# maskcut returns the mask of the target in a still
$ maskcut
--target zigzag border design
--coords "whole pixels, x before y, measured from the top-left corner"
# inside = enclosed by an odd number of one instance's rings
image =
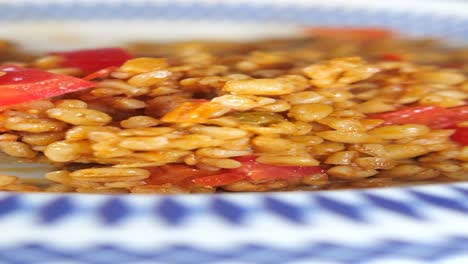
[[[185,244],[174,244],[152,249],[133,249],[111,244],[100,244],[82,248],[65,248],[55,245],[50,245],[39,243],[32,243],[0,247],[0,260],[9,263],[34,263],[39,264],[66,261],[94,264],[110,263],[106,259],[114,264],[124,264],[142,261],[149,261],[156,263],[184,264],[191,263],[219,263],[223,261],[257,264],[271,264],[290,263],[296,261],[323,261],[337,263],[361,263],[376,260],[382,261],[402,258],[425,263],[443,260],[450,257],[463,256],[468,256],[468,237],[458,237],[454,236],[441,239],[435,242],[419,242],[390,239],[383,239],[367,245],[348,245],[332,242],[306,243],[302,246],[293,248],[274,247],[267,245],[253,243],[238,245],[233,247],[220,249],[206,248]]]
[[[73,221],[73,216],[98,217],[101,226],[113,226],[125,221],[144,216],[161,220],[170,226],[182,226],[196,216],[209,216],[223,221],[231,225],[240,226],[245,224],[247,218],[263,214],[267,214],[287,222],[292,225],[299,225],[312,223],[315,215],[329,212],[344,221],[355,223],[368,223],[373,215],[383,213],[392,213],[403,219],[414,221],[433,221],[425,214],[430,209],[443,209],[456,214],[468,215],[468,187],[450,185],[445,187],[443,195],[420,188],[406,188],[397,190],[398,194],[367,190],[350,192],[359,202],[351,202],[347,201],[335,192],[330,193],[326,192],[311,193],[299,192],[294,195],[300,198],[301,203],[291,202],[280,194],[262,194],[252,195],[252,199],[257,199],[256,205],[238,200],[235,195],[202,196],[192,198],[197,199],[201,198],[201,203],[195,207],[187,204],[186,196],[176,197],[146,196],[145,205],[138,207],[124,196],[96,196],[95,203],[83,203],[73,197],[65,195],[51,195],[51,199],[47,199],[40,202],[35,198],[34,194],[22,195],[5,193],[0,198],[0,219],[14,216],[18,213],[26,212],[33,217],[38,219],[38,225],[50,226],[60,222]]]

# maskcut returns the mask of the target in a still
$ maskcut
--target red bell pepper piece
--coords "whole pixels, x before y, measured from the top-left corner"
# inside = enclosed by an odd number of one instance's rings
[[[80,68],[85,74],[89,74],[108,67],[118,67],[133,57],[130,53],[120,48],[103,48],[99,49],[91,49],[71,51],[57,52],[53,52],[49,54],[53,55],[58,56],[62,58],[61,67],[73,67]]]
[[[455,127],[457,123],[468,120],[468,106],[464,106],[451,108],[445,108],[438,106],[415,106],[413,107],[409,107],[394,111],[369,115],[370,118],[381,119],[385,120],[384,125],[397,124],[420,124],[429,126],[429,127],[437,129],[442,128],[448,128]]]
[[[468,144],[468,127],[460,127],[456,129],[454,134],[450,138],[463,146],[467,146]]]
[[[0,72],[4,72],[4,75],[0,76],[0,106],[6,106],[26,102],[52,97],[80,90],[90,88],[95,86],[94,83],[75,77],[64,75],[54,74],[43,70],[23,68],[6,64],[5,66],[0,66]]]

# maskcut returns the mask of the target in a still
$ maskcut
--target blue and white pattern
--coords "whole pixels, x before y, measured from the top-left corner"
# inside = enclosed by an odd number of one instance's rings
[[[220,21],[266,23],[309,25],[323,25],[386,26],[406,33],[442,36],[460,39],[468,39],[468,14],[462,10],[466,7],[466,3],[462,3],[447,1],[442,5],[437,1],[392,1],[392,4],[375,4],[379,1],[347,1],[352,3],[344,3],[344,1],[278,1],[202,1],[160,0],[108,1],[104,0],[96,1],[49,1],[20,0],[0,2],[0,22],[53,21],[81,21],[142,20],[146,21],[161,20],[207,21],[216,22]]]
[[[465,227],[468,219],[468,183],[417,187],[346,191],[249,194],[226,194],[181,196],[53,194],[28,194],[0,193],[0,263],[101,263],[246,264],[308,263],[331,264],[377,264],[468,263],[468,231]],[[75,45],[82,40],[91,45],[118,41],[139,40],[142,34],[150,32],[150,39],[202,36],[230,37],[280,35],[299,33],[302,25],[360,25],[387,26],[410,34],[448,37],[452,39],[468,39],[468,1],[390,1],[299,0],[293,3],[286,0],[199,0],[136,0],[132,1],[116,0],[79,1],[65,0],[26,0],[0,1],[0,38],[12,38],[25,45],[50,47],[62,41],[63,46]],[[3,174],[8,168],[0,164]]]
[[[382,214],[394,214],[409,221],[432,222],[439,219],[429,216],[432,209],[443,209],[449,214],[457,214],[468,215],[468,184],[452,184],[444,186],[436,185],[421,187],[413,187],[351,191],[290,192],[286,193],[246,194],[223,194],[170,196],[148,195],[116,195],[52,194],[0,193],[0,220],[17,214],[30,213],[38,226],[48,226],[75,220],[73,218],[76,213],[81,217],[96,217],[97,223],[103,227],[119,225],[123,222],[137,221],[142,217],[151,217],[158,222],[163,222],[168,226],[185,226],[197,218],[209,216],[230,226],[241,226],[258,218],[263,218],[265,214],[286,224],[299,225],[316,223],[324,213],[333,215],[352,224],[366,224]]]
[[[131,196],[35,194],[1,194],[0,199],[0,263],[84,263],[272,263],[401,263],[428,263],[449,263],[454,258],[468,260],[468,231],[464,226],[468,217],[468,184],[453,184],[445,186],[439,185],[420,187],[382,189],[378,190],[280,193],[161,196],[136,195]]]
[[[96,264],[109,263],[118,264],[141,263],[165,263],[176,264],[199,263],[209,264],[222,263],[269,264],[300,263],[376,263],[383,260],[392,261],[386,263],[398,263],[398,259],[404,259],[408,261],[425,263],[444,260],[453,255],[465,255],[468,250],[468,237],[446,237],[435,243],[411,242],[391,239],[385,240],[366,246],[345,245],[332,242],[312,243],[305,243],[301,246],[293,249],[288,249],[251,243],[244,244],[221,250],[208,249],[191,244],[172,244],[150,250],[132,249],[110,244],[101,244],[80,249],[67,249],[57,246],[50,246],[39,243],[28,243],[13,247],[0,248],[0,256],[3,256],[4,263],[33,263],[37,264],[56,263],[81,263]]]

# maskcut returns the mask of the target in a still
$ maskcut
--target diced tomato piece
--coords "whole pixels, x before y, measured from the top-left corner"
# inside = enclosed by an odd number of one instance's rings
[[[49,54],[59,56],[64,60],[60,63],[62,67],[76,67],[81,69],[85,74],[89,74],[108,67],[118,67],[133,57],[130,53],[120,48],[103,48],[99,49],[91,49],[70,51],[60,52],[53,52]]]
[[[55,74],[46,71],[35,69],[28,69],[15,66],[6,65],[0,67],[0,71],[6,73],[0,77],[0,106],[6,106],[26,102],[52,97],[80,90],[90,88],[95,86],[94,83],[78,78],[70,76]]]
[[[466,106],[451,108],[445,108],[437,106],[417,106],[413,107],[409,107],[395,111],[375,114],[369,115],[370,118],[379,119],[384,119],[384,125],[397,124],[419,124],[426,125],[432,128],[438,129],[439,128],[448,128],[453,127],[459,122],[467,120],[468,111]]]
[[[229,173],[218,174],[194,179],[193,181],[198,184],[204,186],[208,186],[213,187],[222,186],[234,183],[245,179],[249,177],[248,176],[244,174],[235,173],[231,173],[227,172]]]
[[[382,59],[388,61],[405,61],[406,59],[402,56],[398,54],[392,53],[387,53],[382,55]]]
[[[255,162],[257,158],[257,156],[253,155],[247,155],[249,156],[245,156],[237,157],[234,159],[244,164],[251,162]]]
[[[394,32],[390,30],[385,28],[371,27],[310,27],[305,29],[306,33],[309,35],[321,37],[329,37],[345,39],[375,40],[389,38],[396,36]]]
[[[456,129],[454,134],[450,138],[463,146],[467,146],[468,144],[468,127],[460,127]]]
[[[284,179],[300,178],[309,175],[320,173],[324,171],[321,167],[317,166],[283,166],[271,165],[259,163],[255,161],[256,157],[254,156],[248,156],[235,159],[242,163],[241,167],[233,169],[227,170],[232,173],[245,174],[251,179],[256,181]]]
[[[440,67],[447,68],[456,69],[460,69],[464,67],[464,64],[462,63],[443,63],[445,64],[441,64]]]
[[[464,105],[464,106],[455,107],[453,108],[449,108],[449,110],[456,114],[458,119],[457,123],[459,122],[468,121],[468,105]]]
[[[114,66],[110,66],[112,67],[107,67],[99,70],[88,75],[83,78],[85,80],[91,81],[92,80],[99,79],[103,79],[109,77],[112,72],[118,69],[118,67]]]
[[[306,176],[324,172],[324,169],[318,166],[282,166],[263,164],[256,162],[256,156],[246,156],[237,158],[235,159],[243,164],[238,168],[225,170],[226,172],[222,174],[209,176],[209,177],[202,178],[195,180],[198,183],[210,186],[215,184],[211,186],[220,186],[237,182],[246,179],[251,179],[255,181],[268,181],[284,179],[283,180],[298,178],[301,178]]]
[[[221,173],[218,171],[211,171],[198,169],[190,166],[184,165],[165,165],[165,166],[149,168],[151,175],[146,181],[149,184],[159,185],[161,184],[170,183],[182,187],[190,187],[194,185],[193,180],[198,178],[212,175]]]
[[[273,180],[298,178],[323,172],[325,170],[318,166],[279,166],[262,164],[255,161],[256,156],[244,156],[235,159],[243,164],[238,168],[232,169],[225,169],[218,171],[211,171],[198,169],[187,165],[168,165],[160,167],[148,168],[151,172],[151,177],[145,181],[149,184],[157,184],[171,183],[183,187],[192,187],[195,185],[199,185],[207,187],[214,187],[227,185],[247,179],[251,179],[255,181],[271,181]]]

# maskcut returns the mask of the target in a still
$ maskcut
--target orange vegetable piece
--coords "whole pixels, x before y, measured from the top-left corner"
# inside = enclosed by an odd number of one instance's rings
[[[194,101],[192,102],[185,102],[181,104],[177,107],[162,117],[162,122],[175,123],[198,123],[202,122],[207,119],[212,117],[226,109],[220,104],[215,102]]]
[[[326,37],[344,39],[371,40],[376,40],[380,39],[391,38],[397,35],[392,31],[386,28],[372,27],[310,27],[305,29],[306,34],[308,35],[320,37]]]

